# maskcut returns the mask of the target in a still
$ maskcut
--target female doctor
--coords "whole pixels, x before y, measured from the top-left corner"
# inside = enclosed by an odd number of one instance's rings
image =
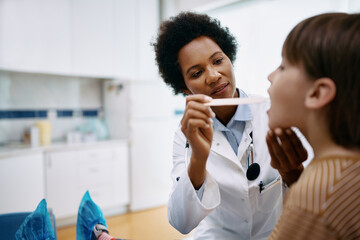
[[[218,21],[206,15],[187,12],[183,12],[161,24],[157,39],[154,45],[159,71],[166,84],[171,86],[175,94],[182,93],[186,95],[186,108],[179,128],[174,137],[172,178],[174,183],[168,204],[168,217],[170,224],[185,235],[195,228],[194,239],[266,239],[273,229],[281,211],[282,203],[282,187],[280,173],[270,166],[270,158],[266,144],[268,103],[248,105],[210,107],[205,105],[212,99],[223,98],[247,98],[247,94],[236,87],[233,68],[237,47],[236,41],[227,28],[222,27]],[[289,172],[296,172],[304,159],[298,157],[295,164],[285,171],[289,176]],[[298,141],[295,134],[290,130],[287,140]],[[300,152],[307,152],[300,146]]]

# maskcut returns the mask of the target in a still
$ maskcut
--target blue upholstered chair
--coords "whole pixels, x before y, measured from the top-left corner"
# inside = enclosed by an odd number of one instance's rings
[[[0,239],[13,240],[15,239],[15,234],[18,229],[25,219],[32,212],[14,212],[16,213],[12,213],[0,214]],[[54,229],[56,240],[57,238],[55,217],[53,213],[49,208],[48,210],[52,224],[52,225]]]

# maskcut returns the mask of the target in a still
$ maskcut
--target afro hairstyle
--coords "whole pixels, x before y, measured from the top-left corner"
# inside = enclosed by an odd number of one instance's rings
[[[234,36],[230,32],[228,28],[221,26],[219,20],[212,18],[205,14],[200,14],[192,12],[181,12],[180,14],[167,20],[162,22],[159,28],[158,35],[155,43],[152,43],[156,56],[156,62],[158,66],[159,72],[165,83],[171,87],[175,95],[181,93],[185,95],[183,91],[187,89],[181,71],[178,61],[178,54],[181,48],[195,39],[201,36],[206,36],[212,39],[230,59],[232,63],[235,61],[237,49],[237,42]]]

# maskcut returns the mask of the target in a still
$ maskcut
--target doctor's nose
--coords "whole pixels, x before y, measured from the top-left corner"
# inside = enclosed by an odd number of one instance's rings
[[[216,82],[220,79],[221,75],[217,70],[213,68],[209,68],[208,73],[206,80],[207,84],[212,84],[210,83]]]

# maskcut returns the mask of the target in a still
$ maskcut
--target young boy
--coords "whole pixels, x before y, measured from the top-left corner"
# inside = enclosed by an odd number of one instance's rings
[[[281,65],[268,76],[271,85],[268,90],[271,101],[271,107],[268,112],[270,130],[266,138],[271,152],[276,152],[278,146],[274,131],[279,133],[280,129],[292,126],[298,127],[314,149],[314,158],[310,164],[303,172],[297,182],[292,185],[286,199],[282,214],[276,226],[269,239],[327,239],[360,239],[360,100],[360,14],[328,13],[309,18],[299,23],[289,34],[283,46]],[[272,166],[279,168],[284,168],[281,158],[272,158]]]

